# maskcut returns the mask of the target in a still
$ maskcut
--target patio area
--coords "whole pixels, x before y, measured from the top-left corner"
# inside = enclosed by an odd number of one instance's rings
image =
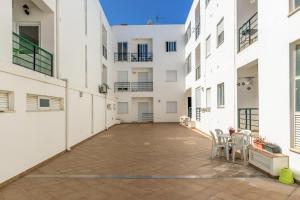
[[[236,200],[285,199],[300,199],[300,187],[296,185],[288,186],[280,184],[275,180],[270,178],[249,166],[216,160],[211,161],[211,141],[200,133],[175,124],[122,124],[114,127],[73,148],[71,152],[66,153],[5,187],[0,189],[0,200],[48,200],[103,199],[138,199],[151,199],[155,200],[162,199],[187,199],[191,200],[198,199],[213,199],[217,200],[224,199]]]

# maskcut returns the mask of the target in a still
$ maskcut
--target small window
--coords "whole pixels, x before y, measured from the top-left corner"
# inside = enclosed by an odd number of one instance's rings
[[[220,84],[217,86],[217,93],[218,91],[217,96],[217,104],[219,108],[226,106],[225,105],[225,94],[224,83]]]
[[[57,97],[53,97],[41,96],[37,95],[27,94],[26,102],[27,106],[27,111],[31,112],[40,111],[48,111],[46,110],[53,111],[58,111],[63,110],[63,98]]]
[[[217,46],[219,47],[224,41],[224,18],[218,23],[217,28]]]
[[[206,55],[207,57],[210,56],[211,52],[211,36],[209,35],[206,40]]]
[[[188,42],[191,37],[191,22],[190,22],[185,34],[185,43],[189,43]]]
[[[175,70],[167,70],[166,73],[166,82],[177,82],[177,71]]]
[[[0,91],[0,112],[5,112],[13,109],[11,105],[12,104],[11,99],[11,97],[12,93],[7,91]]]
[[[174,42],[166,42],[166,52],[176,52],[177,50],[177,45],[176,41],[172,41]]]
[[[177,102],[175,101],[170,101],[166,103],[166,112],[169,113],[177,113]]]
[[[118,114],[128,114],[128,102],[118,102]]]
[[[211,88],[207,88],[206,91],[206,108],[211,108]]]
[[[187,59],[186,60],[186,64],[185,62],[186,66],[186,72],[188,75],[191,71],[191,55],[190,53]]]
[[[39,97],[38,100],[38,104],[39,102],[38,106],[39,110],[50,110],[50,99],[47,97]]]

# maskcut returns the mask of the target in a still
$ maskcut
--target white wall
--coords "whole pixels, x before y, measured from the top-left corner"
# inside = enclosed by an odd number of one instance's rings
[[[2,128],[2,132],[0,142],[0,155],[1,159],[0,172],[0,183],[1,183],[34,166],[65,150],[65,111],[26,112],[26,94],[33,94],[65,98],[65,82],[54,79],[38,73],[34,74],[21,68],[15,68],[16,66],[3,63],[0,63],[0,90],[10,91],[13,92],[13,100],[14,107],[13,111],[5,113],[0,113],[0,124]],[[13,69],[14,74],[10,73]]]

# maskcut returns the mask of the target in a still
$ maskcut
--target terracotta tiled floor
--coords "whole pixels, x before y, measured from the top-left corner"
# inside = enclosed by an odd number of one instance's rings
[[[0,190],[0,200],[46,200],[105,199],[112,200],[116,199],[145,200],[151,199],[156,200],[162,199],[171,200],[186,200],[207,199],[216,200],[227,199],[231,200],[250,199],[258,200],[267,199],[277,200],[290,199],[300,200],[300,187],[296,185],[290,186],[281,185],[275,180],[267,178],[259,172],[250,167],[231,163],[210,160],[210,152],[211,142],[200,134],[175,124],[157,124],[153,125],[139,124],[116,126],[78,146],[67,153]]]

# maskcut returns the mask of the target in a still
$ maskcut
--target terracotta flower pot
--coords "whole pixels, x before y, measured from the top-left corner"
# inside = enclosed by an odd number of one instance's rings
[[[254,146],[256,149],[263,150],[264,148],[264,143],[258,142],[254,142]]]

